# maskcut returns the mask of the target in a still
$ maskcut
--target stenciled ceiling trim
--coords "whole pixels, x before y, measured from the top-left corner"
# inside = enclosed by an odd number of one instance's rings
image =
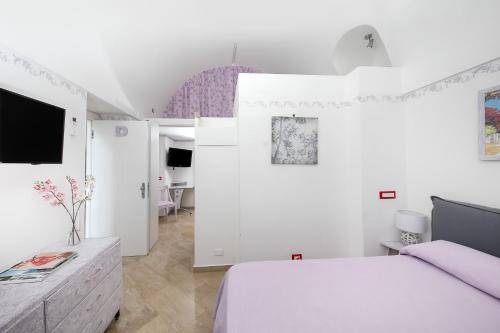
[[[494,59],[442,79],[422,87],[400,95],[374,95],[358,96],[351,99],[343,100],[317,101],[265,100],[257,100],[255,101],[241,100],[240,104],[250,107],[275,108],[309,108],[332,109],[340,109],[353,106],[358,104],[373,103],[399,103],[421,98],[431,93],[437,93],[442,91],[471,81],[481,75],[494,74],[500,72],[500,57]]]
[[[309,108],[338,109],[352,106],[357,104],[372,103],[394,103],[405,102],[409,100],[421,98],[431,93],[437,93],[455,86],[466,83],[471,81],[480,75],[494,74],[500,72],[500,56],[487,62],[483,63],[411,91],[400,95],[375,95],[359,96],[346,100],[318,101],[292,101],[288,100],[280,101],[274,100],[240,101],[241,104],[251,107],[262,107],[266,108],[270,107],[283,108]],[[24,70],[31,75],[48,81],[51,85],[62,88],[74,95],[79,95],[86,100],[87,94],[86,90],[70,81],[31,60],[4,46],[0,45],[0,61]]]
[[[340,101],[296,101],[286,100],[282,101],[274,100],[270,100],[266,101],[262,100],[253,101],[243,100],[240,101],[241,104],[249,107],[276,108],[309,108],[332,109],[340,109],[353,106],[358,104],[371,103],[398,103],[402,101],[402,97],[395,95],[384,95],[380,96],[370,95],[365,96],[358,96],[348,100]]]
[[[402,98],[405,102],[410,99],[420,98],[430,93],[436,93],[455,86],[472,81],[474,79],[479,75],[492,74],[500,72],[500,57],[499,57],[452,75],[445,78],[403,94]]]
[[[0,61],[21,69],[33,76],[45,80],[53,86],[62,88],[64,89],[73,95],[78,95],[86,100],[87,96],[86,90],[46,68],[6,47],[0,45]]]

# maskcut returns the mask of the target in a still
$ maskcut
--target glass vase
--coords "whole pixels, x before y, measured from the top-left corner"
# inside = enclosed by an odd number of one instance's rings
[[[73,222],[72,228],[69,234],[68,241],[68,245],[73,246],[78,245],[81,241],[80,237],[74,223]]]

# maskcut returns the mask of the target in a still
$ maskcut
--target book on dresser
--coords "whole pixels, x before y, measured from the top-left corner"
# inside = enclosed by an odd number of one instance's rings
[[[59,332],[70,333],[74,332],[99,333],[104,332],[113,319],[118,319],[122,292],[122,266],[120,244],[119,238],[114,237],[86,239],[76,246],[54,245],[43,252],[75,252],[79,254],[63,264],[52,263],[56,266],[54,271],[41,282],[16,284],[0,284],[0,332],[16,333],[21,332],[37,333],[46,332]]]

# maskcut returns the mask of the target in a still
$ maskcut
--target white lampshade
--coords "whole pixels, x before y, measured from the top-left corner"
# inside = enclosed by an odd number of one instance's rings
[[[412,233],[418,234],[422,234],[426,231],[427,225],[427,217],[423,214],[417,212],[406,210],[398,210],[395,215],[395,226],[400,230]]]

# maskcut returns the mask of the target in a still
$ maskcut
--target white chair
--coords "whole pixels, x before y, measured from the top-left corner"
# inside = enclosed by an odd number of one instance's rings
[[[170,208],[174,208],[176,221],[177,219],[177,208],[176,203],[172,200],[168,186],[165,185],[160,187],[160,194],[159,198],[158,207],[159,209],[163,209],[165,213],[165,217],[166,215],[168,219],[168,214],[170,210]]]

